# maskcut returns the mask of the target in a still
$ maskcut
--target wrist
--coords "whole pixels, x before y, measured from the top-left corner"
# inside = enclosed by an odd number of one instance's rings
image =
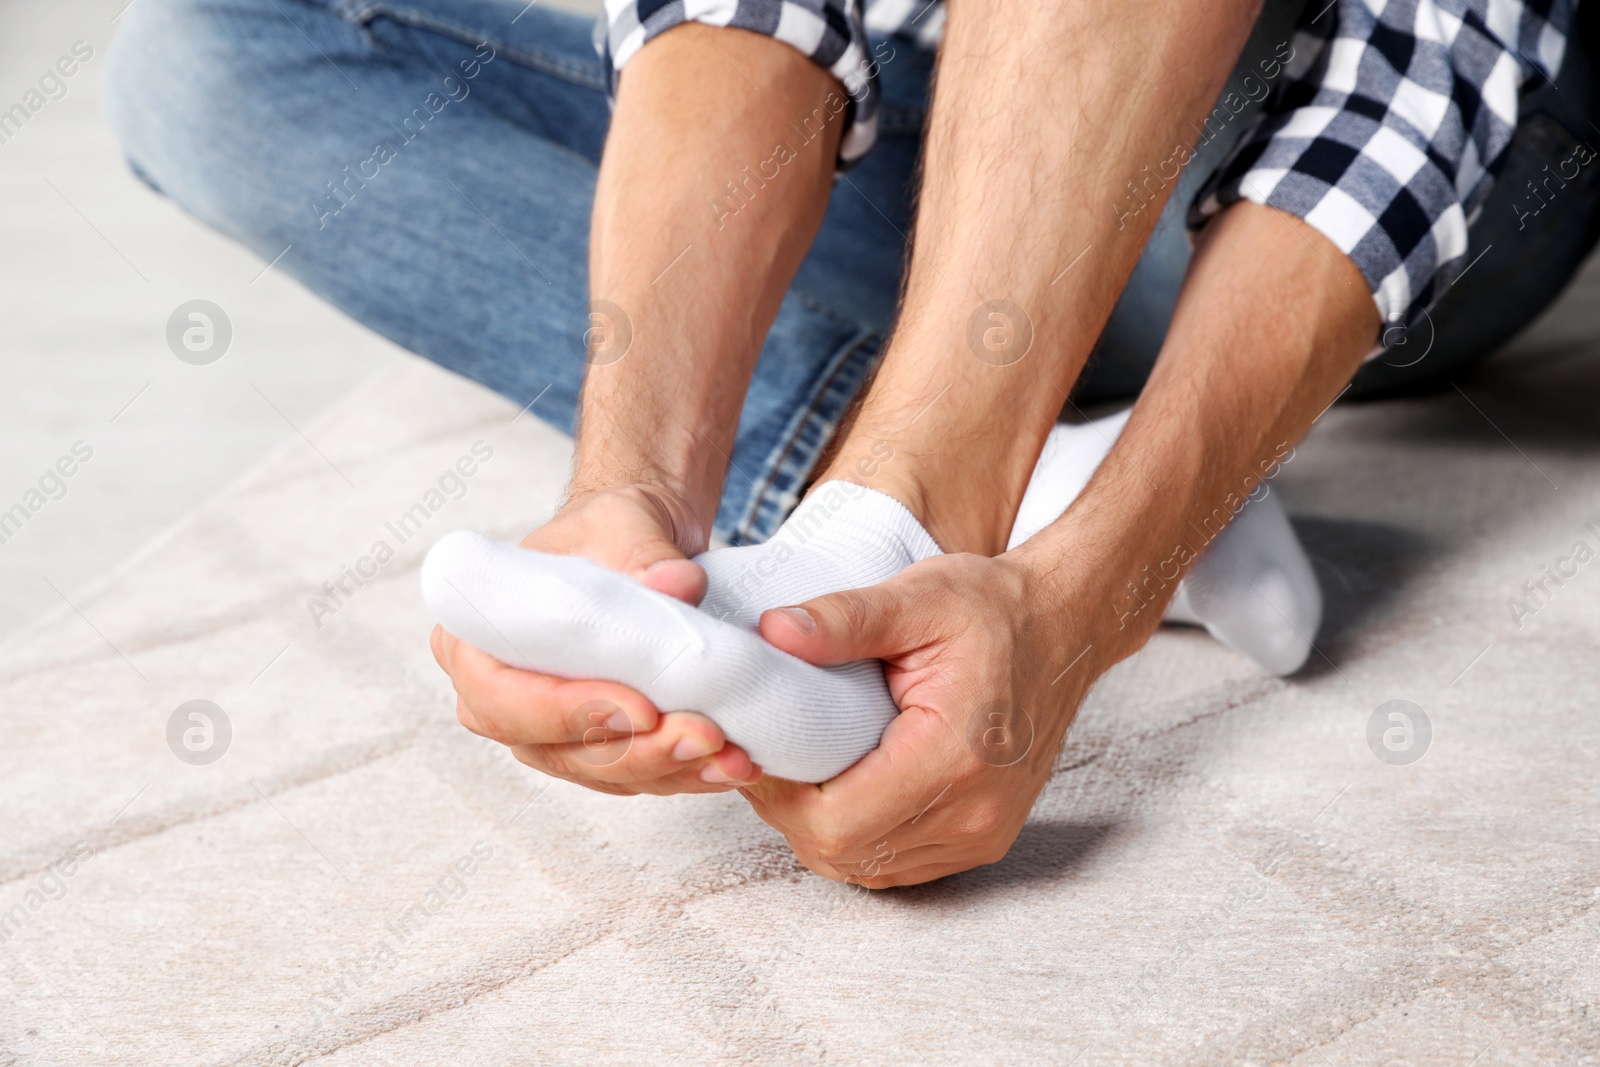
[[[1142,648],[1158,628],[1167,601],[1176,589],[1180,576],[1151,583],[1149,561],[1161,555],[1146,544],[1146,538],[1129,528],[1102,529],[1092,520],[1076,521],[1068,517],[1002,556],[1020,569],[1045,618],[1044,628],[1059,631],[1051,635],[1063,650],[1073,644],[1072,654],[1088,649],[1079,667],[1092,679]]]

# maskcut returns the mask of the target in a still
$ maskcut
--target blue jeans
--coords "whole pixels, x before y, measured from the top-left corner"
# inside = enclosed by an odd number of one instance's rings
[[[583,375],[589,215],[609,110],[587,18],[502,0],[142,0],[128,9],[107,63],[104,107],[137,174],[206,223],[237,239],[355,318],[412,351],[485,385],[569,433]],[[821,231],[792,284],[762,351],[742,414],[715,529],[734,545],[769,537],[796,501],[829,439],[875,364],[899,291],[933,58],[899,41],[880,58],[884,97],[880,143],[866,161],[835,184]],[[1080,402],[1134,395],[1155,361],[1189,257],[1181,221],[1189,196],[1250,118],[1246,113],[1186,171],[1077,391]],[[1520,241],[1499,234],[1515,221],[1507,210],[1492,240],[1511,269],[1530,266],[1535,296],[1514,307],[1502,300],[1467,302],[1462,315],[1490,315],[1492,330],[1477,323],[1459,350],[1435,343],[1427,370],[1484,355],[1483,336],[1508,337],[1554,296],[1593,241],[1594,172],[1589,167],[1548,247],[1526,263],[1515,257]],[[1269,1],[1240,69],[1287,37],[1302,3]],[[1533,172],[1545,161],[1517,139]],[[1402,382],[1422,379],[1421,363],[1400,371]],[[1569,115],[1558,130],[1585,128]]]

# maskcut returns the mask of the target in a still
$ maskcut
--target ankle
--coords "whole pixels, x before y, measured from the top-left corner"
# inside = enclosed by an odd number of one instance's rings
[[[866,450],[842,447],[813,483],[817,488],[832,480],[860,485],[888,496],[903,505],[944,552],[972,552],[990,556],[1004,552],[1015,513],[1006,492],[997,492],[993,482],[978,483],[957,478],[940,478],[936,487],[927,476],[937,465],[916,459],[879,441]]]

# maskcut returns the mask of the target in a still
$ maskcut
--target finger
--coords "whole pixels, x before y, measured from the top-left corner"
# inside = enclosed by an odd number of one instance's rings
[[[738,789],[741,785],[736,781],[708,780],[704,777],[705,767],[697,769],[689,769],[649,782],[639,783],[640,791],[660,795],[725,793]],[[715,766],[724,754],[720,753],[706,762],[706,766]],[[726,774],[719,769],[717,775]]]
[[[922,610],[915,605],[923,599],[912,595],[915,586],[904,578],[903,575],[877,586],[847,590],[819,597],[799,605],[772,609],[762,613],[759,632],[766,640],[782,650],[814,664],[830,665],[867,659],[889,659],[921,647],[927,639]]]
[[[646,794],[663,796],[681,794],[705,794],[727,792],[740,787],[734,782],[707,781],[703,776],[703,765],[697,765],[653,781],[605,781],[594,778],[587,773],[578,774],[568,770],[566,763],[550,758],[553,746],[514,746],[509,749],[518,761],[545,774],[601,793],[630,796]],[[723,752],[706,760],[707,765],[723,760]]]
[[[632,736],[655,729],[660,714],[642,694],[616,683],[588,680],[569,680],[508,667],[473,646],[454,639],[444,644],[452,681],[461,700],[471,712],[471,721],[462,716],[462,724],[474,732],[504,744],[547,744],[593,740],[597,735]]]
[[[687,559],[660,559],[648,565],[639,575],[639,580],[648,587],[674,598],[696,606],[703,600],[707,587],[707,577],[702,567]]]
[[[663,715],[656,730],[630,736],[595,736],[584,742],[539,747],[538,764],[576,780],[584,779],[616,783],[653,783],[670,777],[687,778],[692,775],[707,785],[722,788],[734,783],[750,783],[760,780],[761,772],[742,749],[728,745],[720,729],[703,715],[691,712],[676,712]]]
[[[629,576],[655,590],[697,606],[705,594],[707,580],[703,568],[688,559],[675,540],[667,533],[675,530],[680,522],[655,496],[646,496],[644,506],[656,510],[656,522],[630,536],[618,537],[616,530],[596,531],[606,536],[585,539],[576,550],[602,565]],[[602,546],[597,551],[589,546]]]
[[[576,554],[640,582],[660,592],[696,605],[702,600],[707,582],[703,569],[687,558],[686,552],[703,546],[704,537],[698,526],[667,495],[639,488],[627,492],[595,494],[570,502],[552,522],[530,533],[521,543],[523,547],[539,551]]]
[[[866,856],[845,867],[847,873],[859,876],[851,880],[865,881],[881,877],[901,875],[920,868],[938,865],[960,870],[970,869],[997,862],[1009,851],[1009,842],[1008,841],[932,840],[928,843],[908,848],[882,849],[874,855]]]
[[[964,866],[960,863],[942,862],[935,862],[906,870],[880,874],[874,877],[858,878],[845,878],[849,883],[862,885],[870,890],[879,890],[923,884],[972,869],[973,864]]]
[[[731,744],[703,761],[649,782],[640,783],[641,791],[661,795],[684,793],[700,794],[728,792],[762,780],[763,772],[741,749]]]
[[[817,849],[826,861],[836,866],[872,853],[880,841],[889,840],[896,844],[914,844],[894,835],[901,827],[916,826],[926,812],[937,809],[957,782],[962,764],[961,742],[937,714],[915,706],[907,708],[889,724],[876,748],[836,778],[815,787],[769,778],[745,792],[760,816],[790,837]]]
[[[658,534],[645,534],[621,540],[610,538],[602,542],[591,540],[577,547],[577,553],[609,569],[625,575],[661,593],[697,606],[703,598],[707,587],[707,579],[703,568],[686,557],[676,544]]]
[[[435,625],[430,634],[429,642],[431,651],[437,664],[448,674],[450,669],[447,662],[445,644],[447,635],[442,626]]]
[[[812,817],[810,810],[820,799],[820,786],[771,776],[765,776],[758,782],[740,790],[760,818],[787,836],[804,828]]]

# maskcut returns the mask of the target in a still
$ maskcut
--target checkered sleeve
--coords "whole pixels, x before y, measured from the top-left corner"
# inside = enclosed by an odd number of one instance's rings
[[[1335,0],[1297,29],[1284,80],[1262,117],[1209,180],[1190,210],[1190,225],[1196,228],[1228,204],[1244,199],[1293,213],[1320,231],[1351,258],[1366,278],[1386,327],[1408,323],[1439,299],[1468,261],[1468,221],[1486,196],[1502,164],[1516,127],[1524,85],[1553,78],[1560,67],[1576,4],[1569,0]]]
[[[606,68],[611,94],[615,93],[619,71],[649,40],[677,25],[690,22],[716,26],[729,26],[768,35],[797,49],[840,79],[848,100],[844,111],[846,122],[839,149],[839,165],[844,169],[863,158],[876,139],[879,96],[876,73],[863,24],[861,0],[606,0],[594,32],[596,47]]]

